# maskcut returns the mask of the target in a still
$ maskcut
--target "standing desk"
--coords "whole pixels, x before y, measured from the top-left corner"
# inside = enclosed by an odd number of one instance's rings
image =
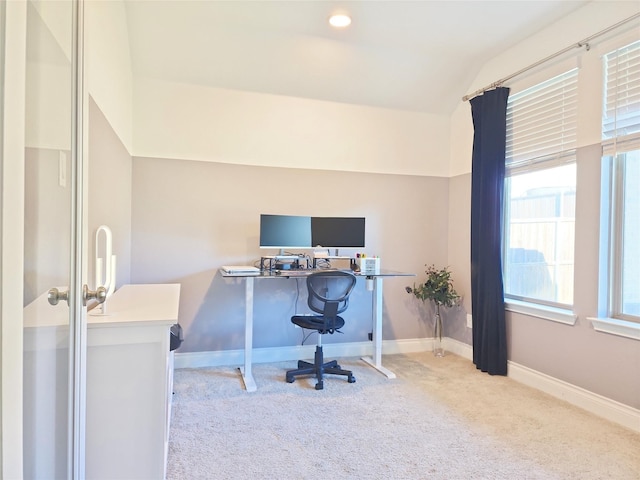
[[[254,280],[259,280],[285,278],[303,278],[314,272],[322,272],[324,269],[316,269],[285,271],[272,271],[264,270],[257,273],[228,273],[221,269],[220,274],[226,278],[240,278],[245,280],[245,332],[244,365],[241,369],[242,377],[246,390],[250,392],[258,390],[252,372],[253,322],[254,290]],[[382,366],[382,334],[383,300],[383,278],[387,277],[408,276],[413,276],[413,274],[387,270],[381,270],[375,274],[354,272],[359,277],[364,277],[369,281],[373,281],[373,333],[372,337],[373,343],[373,356],[360,358],[371,366],[379,371],[388,378],[396,378],[395,374]]]

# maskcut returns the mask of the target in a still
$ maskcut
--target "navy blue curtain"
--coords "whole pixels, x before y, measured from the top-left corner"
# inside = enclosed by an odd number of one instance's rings
[[[509,89],[501,87],[487,92],[470,100],[474,129],[474,136],[472,160],[471,225],[471,286],[473,329],[473,361],[477,368],[492,375],[507,375],[507,353],[501,251],[503,197],[505,170],[506,128],[506,111]]]

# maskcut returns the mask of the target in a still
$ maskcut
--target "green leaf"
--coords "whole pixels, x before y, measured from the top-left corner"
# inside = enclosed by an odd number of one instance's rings
[[[460,297],[454,289],[450,273],[447,266],[441,269],[436,269],[434,265],[430,265],[425,271],[427,277],[424,283],[418,285],[414,284],[413,288],[409,287],[405,287],[407,293],[411,293],[417,298],[423,301],[428,300],[434,301],[437,306],[445,306],[449,307],[453,306]]]

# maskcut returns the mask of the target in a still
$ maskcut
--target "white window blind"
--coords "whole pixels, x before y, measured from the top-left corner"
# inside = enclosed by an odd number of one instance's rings
[[[640,40],[612,52],[604,56],[605,93],[602,123],[603,153],[608,155],[640,149]]]
[[[508,176],[522,170],[531,170],[541,163],[546,168],[552,165],[559,165],[569,161],[573,161],[575,157],[577,120],[577,87],[578,69],[574,69],[509,97],[507,112],[506,163]]]

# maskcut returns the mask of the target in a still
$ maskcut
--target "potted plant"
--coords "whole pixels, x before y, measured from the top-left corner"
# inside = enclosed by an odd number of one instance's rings
[[[419,285],[414,284],[413,288],[408,286],[406,288],[407,293],[411,293],[417,298],[423,301],[433,301],[436,309],[434,327],[434,344],[433,351],[435,356],[444,356],[444,351],[442,347],[442,322],[440,314],[440,306],[450,307],[455,305],[460,297],[453,287],[453,282],[451,278],[451,273],[447,267],[440,269],[436,269],[434,265],[430,265],[425,271],[427,279]]]

